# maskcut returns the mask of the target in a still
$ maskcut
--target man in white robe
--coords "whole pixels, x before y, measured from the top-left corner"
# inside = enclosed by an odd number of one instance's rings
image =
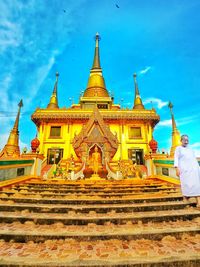
[[[176,169],[176,175],[180,178],[182,194],[183,194],[185,200],[186,200],[190,197],[196,197],[197,201],[197,207],[200,208],[200,168],[194,153],[192,149],[188,146],[189,140],[187,135],[182,135],[181,137],[181,141],[182,145],[177,147],[175,151],[174,160],[174,165]]]

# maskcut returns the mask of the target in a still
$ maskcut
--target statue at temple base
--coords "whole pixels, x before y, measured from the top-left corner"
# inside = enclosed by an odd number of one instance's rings
[[[93,171],[96,176],[98,173],[100,160],[101,158],[99,151],[98,153],[98,148],[96,145],[93,154],[92,152],[92,157]]]

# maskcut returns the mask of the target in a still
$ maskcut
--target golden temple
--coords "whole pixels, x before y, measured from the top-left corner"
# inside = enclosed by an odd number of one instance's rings
[[[114,104],[114,99],[109,94],[104,79],[100,62],[99,41],[101,36],[97,33],[95,39],[95,48],[93,64],[90,73],[87,86],[83,94],[80,98],[78,104],[73,104],[68,108],[63,108],[59,107],[57,94],[58,88],[58,74],[56,74],[56,80],[50,102],[45,109],[38,108],[32,115],[32,121],[36,124],[38,131],[38,136],[40,143],[40,153],[44,155],[47,160],[47,164],[57,163],[62,159],[69,159],[73,157],[75,161],[84,162],[86,167],[90,165],[90,159],[95,146],[97,146],[101,155],[101,162],[102,166],[106,165],[106,160],[109,162],[122,160],[131,160],[141,165],[144,164],[144,155],[149,153],[150,148],[149,143],[152,139],[152,135],[154,127],[159,121],[159,116],[153,108],[149,110],[145,109],[140,96],[136,76],[134,73],[135,96],[132,109],[122,109],[119,104]]]

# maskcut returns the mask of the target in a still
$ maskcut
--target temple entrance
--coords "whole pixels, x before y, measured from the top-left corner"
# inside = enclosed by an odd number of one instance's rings
[[[52,149],[48,149],[47,156],[47,164],[58,164],[59,162],[63,157],[63,149],[55,148],[50,148]]]
[[[143,149],[128,149],[128,158],[132,160],[134,164],[135,162],[138,165],[142,165],[144,164],[143,153]]]
[[[95,145],[97,145],[101,160],[100,161],[101,166],[105,166],[105,158],[110,161],[114,156],[117,151],[119,145],[117,136],[110,131],[109,127],[105,124],[102,116],[99,111],[96,106],[89,120],[84,126],[78,135],[75,135],[72,142],[73,147],[76,154],[83,162],[86,162],[86,166],[91,166],[91,155],[94,153]]]

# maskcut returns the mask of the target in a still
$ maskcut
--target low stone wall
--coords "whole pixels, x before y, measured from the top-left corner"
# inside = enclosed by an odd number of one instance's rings
[[[27,176],[32,174],[33,167],[34,163],[34,159],[19,159],[15,160],[1,160],[0,163],[0,181],[3,181],[15,178],[22,176]]]
[[[156,172],[157,175],[161,175],[171,177],[176,179],[179,180],[179,177],[176,176],[176,171],[174,167],[174,160],[170,159],[154,159],[153,162],[155,166]]]
[[[162,175],[172,177],[179,180],[179,177],[176,176],[176,171],[174,167],[174,160],[172,159],[154,159],[153,162],[155,166],[156,170],[156,174],[158,175]],[[197,159],[199,164],[200,166],[200,160],[198,159]]]

